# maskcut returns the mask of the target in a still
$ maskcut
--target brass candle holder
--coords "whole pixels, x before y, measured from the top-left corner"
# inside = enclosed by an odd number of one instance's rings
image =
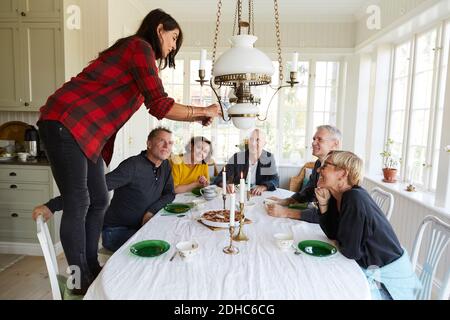
[[[290,74],[290,81],[286,81],[293,89],[294,85],[299,83],[297,80],[296,82],[297,78],[297,72],[295,72],[291,71]]]
[[[240,204],[240,208],[241,218],[239,224],[239,230],[237,235],[235,236],[234,236],[233,240],[238,241],[248,241],[249,239],[245,234],[243,230],[244,222],[245,221],[244,208],[245,208],[244,203],[241,202]]]
[[[226,194],[222,194],[223,202],[223,209],[226,210]]]
[[[199,69],[198,71],[200,80],[195,80],[195,81],[200,83],[201,87],[202,86],[206,83],[209,81],[207,80],[205,80],[205,70],[203,69]]]
[[[239,253],[239,249],[233,246],[232,242],[233,240],[233,236],[235,228],[235,227],[230,225],[229,229],[230,237],[230,242],[229,246],[223,248],[223,252],[227,254],[237,254]]]
[[[412,184],[410,184],[406,187],[406,191],[411,192],[415,192],[416,190],[415,186]]]

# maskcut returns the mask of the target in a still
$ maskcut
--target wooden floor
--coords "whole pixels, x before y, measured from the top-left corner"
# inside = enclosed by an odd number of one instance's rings
[[[50,282],[48,277],[47,270],[43,257],[39,256],[25,256],[12,265],[0,272],[0,300],[51,300],[52,298],[50,286]],[[67,265],[67,264],[64,254],[58,255],[58,259],[59,269],[63,275]]]

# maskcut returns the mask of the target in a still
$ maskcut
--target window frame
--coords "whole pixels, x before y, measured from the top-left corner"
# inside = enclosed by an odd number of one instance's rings
[[[433,72],[432,76],[431,91],[428,125],[425,162],[422,165],[426,171],[424,172],[422,182],[414,181],[414,185],[427,191],[436,192],[436,185],[433,185],[433,178],[434,170],[438,170],[438,166],[435,168],[432,167],[435,162],[435,157],[439,158],[439,154],[435,152],[435,146],[438,135],[443,131],[443,125],[438,124],[440,94],[440,86],[443,85],[439,81],[445,60],[443,56],[446,33],[450,20],[442,20],[423,31],[415,33],[410,37],[394,45],[391,54],[392,60],[389,84],[389,90],[388,111],[386,114],[386,127],[384,140],[385,142],[391,137],[391,126],[393,107],[395,69],[397,64],[396,55],[396,49],[408,42],[411,42],[407,86],[406,101],[401,159],[402,159],[399,168],[403,182],[408,182],[410,173],[407,168],[412,168],[410,153],[412,136],[412,124],[414,92],[413,91],[416,79],[417,55],[417,42],[420,37],[436,30],[436,35],[435,45],[433,49],[434,53]]]

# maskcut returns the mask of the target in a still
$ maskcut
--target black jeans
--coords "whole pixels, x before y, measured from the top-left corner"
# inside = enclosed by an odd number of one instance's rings
[[[104,163],[101,158],[95,163],[86,157],[70,132],[58,121],[40,121],[39,126],[40,136],[44,143],[54,178],[59,189],[63,200],[63,211],[60,232],[61,241],[69,266],[79,266],[81,273],[81,288],[76,292],[84,294],[101,269],[98,260],[98,244],[102,228],[104,215],[108,202],[108,194],[104,172]]]

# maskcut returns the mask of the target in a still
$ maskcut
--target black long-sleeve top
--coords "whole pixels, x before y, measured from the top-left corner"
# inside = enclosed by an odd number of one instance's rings
[[[340,213],[337,209],[337,202],[332,196],[328,204],[328,211],[324,214],[320,215],[320,226],[329,239],[337,240],[340,252],[349,259],[354,259],[361,267],[366,268],[373,266],[383,267],[397,259],[403,254],[403,250],[395,233],[392,227],[384,214],[364,188],[360,187],[355,187],[345,192],[342,197]]]
[[[121,162],[116,169],[105,175],[107,187],[109,191],[114,190],[114,194],[110,204],[105,214],[104,225],[108,227],[123,226],[133,229],[140,229],[143,217],[146,212],[151,212],[155,214],[168,203],[172,202],[175,198],[173,178],[172,179],[171,168],[168,160],[163,161],[158,168],[147,158],[145,150],[138,155],[133,156]],[[58,211],[63,209],[63,200],[60,196],[49,201],[46,205],[52,212]]]
[[[256,172],[256,185],[265,185],[268,191],[274,191],[279,185],[279,177],[277,171],[276,163],[273,154],[265,150],[263,150],[261,155],[258,160]],[[230,184],[238,184],[241,179],[241,171],[245,180],[247,177],[249,166],[249,151],[235,153],[228,161],[226,165],[227,183]],[[220,186],[222,185],[222,176],[220,173],[215,179],[213,184]]]
[[[299,202],[316,202],[315,191],[319,177],[318,169],[321,165],[320,159],[315,162],[314,167],[307,183],[300,191],[295,193],[290,197]],[[301,211],[300,220],[312,223],[320,223],[320,211],[316,208],[309,208]]]

